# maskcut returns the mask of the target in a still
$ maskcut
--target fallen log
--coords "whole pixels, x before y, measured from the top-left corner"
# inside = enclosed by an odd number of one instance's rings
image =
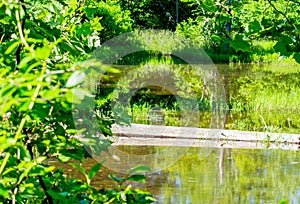
[[[116,137],[114,145],[147,145],[170,146],[184,146],[203,147],[208,146],[230,148],[268,148],[291,149],[300,149],[300,135],[298,134],[275,133],[265,132],[237,131],[239,130],[210,129],[187,127],[182,127],[166,126],[154,125],[132,124],[129,126],[125,126],[113,125],[113,132]]]

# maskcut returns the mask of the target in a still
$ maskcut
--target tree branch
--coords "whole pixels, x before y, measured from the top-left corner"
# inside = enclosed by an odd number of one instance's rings
[[[21,21],[20,18],[18,11],[16,11],[16,16],[18,29],[20,37],[20,38],[25,46],[28,46],[27,42],[24,40],[23,31],[24,31],[25,21],[25,17],[27,13],[26,12],[26,7],[24,1],[25,0],[20,0],[20,3],[25,15],[24,16],[24,17]],[[20,55],[23,45],[20,44],[17,49],[16,52],[16,65],[18,65],[20,63],[21,59]],[[25,41],[25,43],[23,42]],[[17,70],[17,67],[16,68]]]
[[[295,25],[289,20],[285,13],[284,13],[276,8],[275,5],[270,1],[272,0],[267,0],[270,5],[272,6],[274,10],[283,16],[284,16],[284,17],[290,25],[296,29]]]
[[[49,204],[54,204],[53,198],[51,196],[47,191],[48,190],[44,181],[41,175],[39,175],[37,176],[40,184],[46,196],[47,200]],[[26,146],[32,159],[36,158],[35,157],[34,153],[33,152],[33,148],[31,144],[31,142],[28,136],[29,133],[26,133]]]

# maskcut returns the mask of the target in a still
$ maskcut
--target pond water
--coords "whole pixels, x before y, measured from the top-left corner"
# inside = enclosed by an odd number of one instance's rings
[[[300,151],[279,150],[239,149],[228,149],[216,148],[204,159],[201,154],[201,148],[188,148],[186,153],[178,159],[174,158],[174,163],[167,168],[159,169],[163,162],[170,162],[162,158],[160,160],[159,151],[166,147],[146,146],[120,146],[119,148],[133,155],[143,155],[149,153],[155,153],[155,159],[146,162],[146,164],[160,170],[155,172],[146,174],[147,180],[145,185],[133,183],[133,186],[143,188],[151,192],[156,198],[158,203],[184,204],[207,203],[279,203],[284,200],[291,204],[295,203],[300,203]],[[103,167],[93,180],[93,184],[99,187],[112,187],[117,184],[107,178],[108,174],[112,173],[119,176],[123,176],[117,171],[113,171],[108,168]],[[77,170],[72,170],[67,164],[59,166],[69,171],[68,175],[83,178]],[[97,161],[88,158],[82,165],[88,169]],[[180,147],[168,147],[168,151],[170,155],[176,157],[176,153]],[[121,171],[126,170],[126,165],[120,165],[115,168]],[[125,163],[133,162],[129,155]]]
[[[149,123],[149,118],[158,118],[149,111],[166,115],[159,115],[159,125],[186,126],[209,128],[224,128],[228,129],[270,132],[300,133],[300,119],[299,115],[300,99],[300,66],[293,67],[282,65],[272,68],[264,66],[243,64],[239,65],[216,65],[219,75],[212,71],[204,69],[197,70],[188,65],[171,65],[167,67],[153,64],[139,68],[127,66],[117,66],[121,72],[106,78],[105,88],[99,89],[100,98],[112,92],[114,97],[108,107],[122,120],[128,118],[135,123]],[[279,203],[285,200],[291,203],[300,203],[300,151],[257,149],[233,149],[215,148],[206,156],[202,148],[196,147],[191,148],[172,146],[168,147],[148,146],[114,146],[122,152],[116,155],[112,150],[100,173],[93,180],[95,186],[113,188],[116,184],[106,176],[111,173],[121,177],[129,169],[138,164],[148,165],[155,172],[146,174],[147,180],[145,185],[135,183],[132,185],[148,190],[158,199],[157,203],[184,203]],[[84,177],[80,173],[68,166],[62,166],[72,177]],[[83,162],[83,167],[90,169],[96,161],[88,159]],[[220,98],[225,100],[223,107],[212,105],[217,103]],[[225,97],[218,92],[223,89]],[[101,98],[97,103],[101,105]],[[199,106],[193,106],[195,102]]]
[[[118,101],[128,97],[131,101],[131,105],[129,113],[134,123],[152,123],[149,120],[149,113],[153,107],[158,107],[165,112],[165,125],[178,126],[185,126],[183,122],[191,119],[196,121],[191,125],[206,128],[211,127],[213,117],[210,109],[212,105],[211,97],[217,87],[212,87],[206,86],[204,82],[206,80],[216,83],[224,88],[224,99],[227,103],[224,108],[226,115],[219,117],[223,127],[227,129],[294,133],[300,134],[300,119],[299,115],[300,99],[300,65],[261,65],[239,64],[232,65],[224,64],[217,64],[216,67],[219,73],[217,80],[222,82],[213,81],[215,75],[205,74],[206,67],[198,68],[203,71],[197,72],[197,69],[187,65],[168,65],[175,73],[160,74],[166,71],[160,67],[166,65],[149,65],[146,69],[138,70],[128,77],[120,77],[121,84],[117,85],[117,89],[124,90],[124,95],[119,95]],[[198,107],[189,108],[183,98],[193,98],[199,102]],[[122,70],[134,70],[138,68],[127,66],[118,66]],[[198,118],[191,118],[191,113],[187,109],[192,109],[194,113],[198,111]],[[177,75],[183,78],[173,80]],[[128,93],[128,89],[134,90]],[[176,92],[174,87],[178,88]],[[188,104],[192,102],[187,100]]]
[[[215,148],[204,158],[202,148],[147,146],[115,146],[127,156],[120,158],[113,154],[92,182],[98,187],[104,187],[113,188],[116,184],[106,176],[110,174],[120,176],[134,164],[145,164],[156,172],[146,174],[147,180],[145,185],[135,183],[132,185],[148,190],[158,199],[157,203],[194,203],[279,203],[286,200],[290,203],[300,203],[300,151],[257,149],[233,149]],[[299,115],[300,99],[300,77],[299,66],[292,71],[289,67],[277,68],[278,72],[264,67],[243,64],[234,66],[224,65],[217,65],[228,102],[226,112],[224,127],[229,129],[277,132],[300,133],[300,119]],[[149,111],[158,104],[158,111],[170,111],[164,118],[167,125],[184,126],[180,120],[182,114],[177,110],[171,110],[176,103],[172,98],[172,93],[149,85],[150,91],[143,89],[143,80],[150,75],[146,73],[135,72],[132,76],[121,77],[122,81],[121,85],[112,84],[108,92],[117,87],[121,94],[116,101],[121,103],[120,107],[116,105],[115,110],[126,104],[132,121],[136,123],[143,123],[149,119]],[[212,111],[206,109],[207,101],[201,99],[199,104],[203,105],[195,112],[200,115],[200,122],[195,120],[198,127],[210,127],[212,119]],[[201,82],[190,73],[186,73],[187,65],[176,65],[177,72],[185,77],[195,88],[198,82],[199,98],[207,90],[201,86]],[[84,178],[80,173],[66,164],[55,164],[67,170],[69,176]],[[88,169],[97,162],[88,158],[82,165]],[[186,114],[191,120],[193,115],[191,110],[186,110]],[[132,102],[139,105],[135,110],[132,106]],[[182,88],[190,87],[185,84],[178,84]],[[169,80],[170,84],[176,84],[176,81]],[[138,86],[130,84],[130,82],[138,83]],[[173,95],[179,95],[179,91],[175,91]],[[159,77],[156,81],[163,81]],[[153,77],[159,72],[154,72]],[[132,93],[127,92],[132,89]],[[167,151],[162,152],[167,147]],[[126,67],[127,70],[132,68]]]

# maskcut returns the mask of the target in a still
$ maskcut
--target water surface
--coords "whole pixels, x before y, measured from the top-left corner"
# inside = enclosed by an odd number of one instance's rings
[[[222,64],[217,64],[216,66],[219,73],[217,78],[209,72],[205,74],[205,70],[212,67],[207,64],[208,68],[200,66],[199,70],[188,65],[166,65],[168,69],[168,73],[160,76],[161,71],[155,70],[165,65],[149,65],[148,73],[144,73],[144,69],[129,77],[121,77],[117,80],[121,83],[114,87],[122,93],[117,100],[126,99],[130,100],[130,105],[127,104],[128,111],[133,123],[154,124],[149,118],[152,108],[158,107],[166,113],[164,124],[172,126],[186,126],[187,121],[189,122],[188,126],[208,128],[215,123],[214,127],[238,130],[261,131],[291,133],[300,134],[300,119],[299,115],[300,99],[300,66],[293,66],[285,64],[271,65],[235,64],[234,65]],[[206,85],[205,80],[213,80],[215,77],[222,89],[222,98],[227,102],[224,104],[215,104],[215,106],[223,105],[220,112],[226,112],[226,114],[216,115],[212,114],[213,104],[219,102],[212,100],[211,96],[217,93],[217,87],[210,87]],[[134,66],[118,66],[122,70],[131,71],[136,69]],[[187,106],[188,102],[192,104],[192,107]],[[149,80],[150,85],[143,82]],[[161,78],[155,79],[156,74]],[[132,92],[128,93],[129,88]]]
[[[204,160],[201,154],[201,148],[189,148],[186,154],[178,160],[175,155],[179,148],[187,148],[185,147],[168,147],[170,156],[174,155],[174,162],[170,167],[151,173],[147,173],[147,181],[145,185],[132,183],[136,187],[144,188],[154,194],[158,201],[157,203],[179,203],[177,204],[199,203],[279,203],[285,199],[289,203],[300,203],[300,151],[256,149],[214,149]],[[144,146],[119,146],[121,150],[134,155],[144,155],[152,153],[156,155],[154,161],[145,161],[145,164],[152,166],[158,169],[165,160],[159,157],[160,150],[166,147]],[[107,174],[112,173],[119,176],[123,175],[104,167],[97,175],[92,183],[98,187],[112,187],[116,184],[107,178]],[[61,167],[69,170],[69,175],[84,178],[77,172],[66,165]],[[90,168],[96,161],[89,159],[82,164],[85,168]],[[126,160],[127,164],[132,161],[129,155]],[[119,165],[120,170],[128,167]]]

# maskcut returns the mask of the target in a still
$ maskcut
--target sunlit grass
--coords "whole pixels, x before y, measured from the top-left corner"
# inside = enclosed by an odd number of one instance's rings
[[[256,93],[256,97],[252,103],[253,103],[254,110],[275,111],[295,111],[299,112],[300,104],[300,90],[296,87],[292,87],[291,90],[287,91],[275,90],[277,91],[271,90],[265,90],[258,93]]]
[[[300,64],[299,64],[291,57],[290,57],[286,59],[282,59],[281,61],[275,62],[273,61],[272,63],[265,66],[254,67],[253,71],[270,71],[274,73],[283,73],[281,74],[290,73],[299,73],[300,71]],[[279,58],[279,55],[278,56]]]

